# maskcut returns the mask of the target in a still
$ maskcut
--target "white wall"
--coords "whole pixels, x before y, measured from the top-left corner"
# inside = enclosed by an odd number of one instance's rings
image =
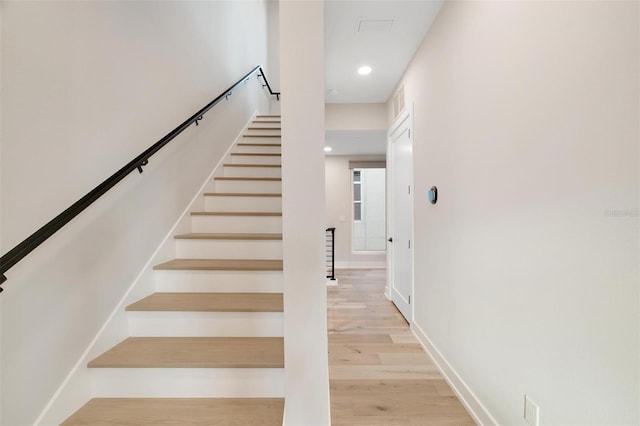
[[[388,130],[386,105],[382,103],[341,104],[331,103],[325,104],[325,130]]]
[[[285,424],[294,426],[303,425],[330,425],[326,303],[324,203],[324,81],[324,20],[324,1],[299,1],[280,2],[280,57],[282,90],[284,94],[282,101],[283,254],[284,266],[283,272],[285,333]]]
[[[279,45],[279,0],[267,0],[267,17],[268,21],[267,34],[267,64],[265,70],[268,79],[273,91],[276,92],[280,92],[280,78]]]
[[[266,4],[262,2],[2,2],[1,189],[1,244],[3,253],[56,215],[217,95],[254,66],[266,62]],[[208,115],[153,158],[142,175],[133,174],[9,272],[1,297],[2,424],[20,425],[32,423],[78,359],[202,183],[253,112],[268,103],[255,78]]]
[[[352,223],[353,217],[352,208],[351,169],[349,169],[349,161],[376,161],[385,160],[384,156],[327,156],[325,160],[325,183],[326,191],[325,195],[326,227],[336,227],[335,238],[336,250],[335,254],[337,267],[385,267],[386,255],[382,253],[354,253],[352,249]]]
[[[639,281],[638,264],[639,8],[638,2],[446,2],[401,82],[406,88],[407,105],[415,105],[415,322],[423,340],[426,336],[499,424],[523,424],[523,394],[540,404],[540,424],[639,424]],[[440,200],[434,207],[427,202],[427,189],[437,184]]]

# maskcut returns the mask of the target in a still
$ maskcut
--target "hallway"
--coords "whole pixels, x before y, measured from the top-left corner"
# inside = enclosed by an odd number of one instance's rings
[[[407,324],[396,308],[384,295],[386,270],[337,270],[339,286],[328,288],[328,328],[331,410],[332,425],[435,425],[470,426],[474,423],[409,329]]]

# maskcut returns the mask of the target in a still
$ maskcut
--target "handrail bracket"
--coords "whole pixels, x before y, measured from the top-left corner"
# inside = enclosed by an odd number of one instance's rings
[[[137,167],[137,169],[141,175],[143,172],[143,171],[142,167],[148,165],[148,159],[144,159],[146,160],[141,161]]]

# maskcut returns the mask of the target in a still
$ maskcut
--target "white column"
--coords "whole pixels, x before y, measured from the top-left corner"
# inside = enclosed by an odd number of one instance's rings
[[[280,5],[280,63],[282,98],[283,222],[285,342],[285,425],[330,425],[328,374],[325,259],[324,244],[325,235],[324,142],[324,5],[322,0],[281,0]]]

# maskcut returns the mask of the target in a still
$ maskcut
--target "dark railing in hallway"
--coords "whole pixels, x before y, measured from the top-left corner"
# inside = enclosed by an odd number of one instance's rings
[[[257,77],[263,79],[264,83],[262,87],[266,87],[270,95],[274,95],[280,100],[280,92],[273,92],[260,65],[259,64],[218,96],[142,153],[128,163],[83,197],[39,229],[0,258],[0,285],[7,280],[5,273],[11,268],[93,203],[128,175],[135,170],[141,173],[151,157],[181,133],[193,124],[198,124],[205,114],[224,99],[228,99],[236,88],[249,79],[253,74],[258,73]]]
[[[326,228],[326,268],[327,274],[326,278],[331,280],[335,280],[335,233],[336,227]]]

